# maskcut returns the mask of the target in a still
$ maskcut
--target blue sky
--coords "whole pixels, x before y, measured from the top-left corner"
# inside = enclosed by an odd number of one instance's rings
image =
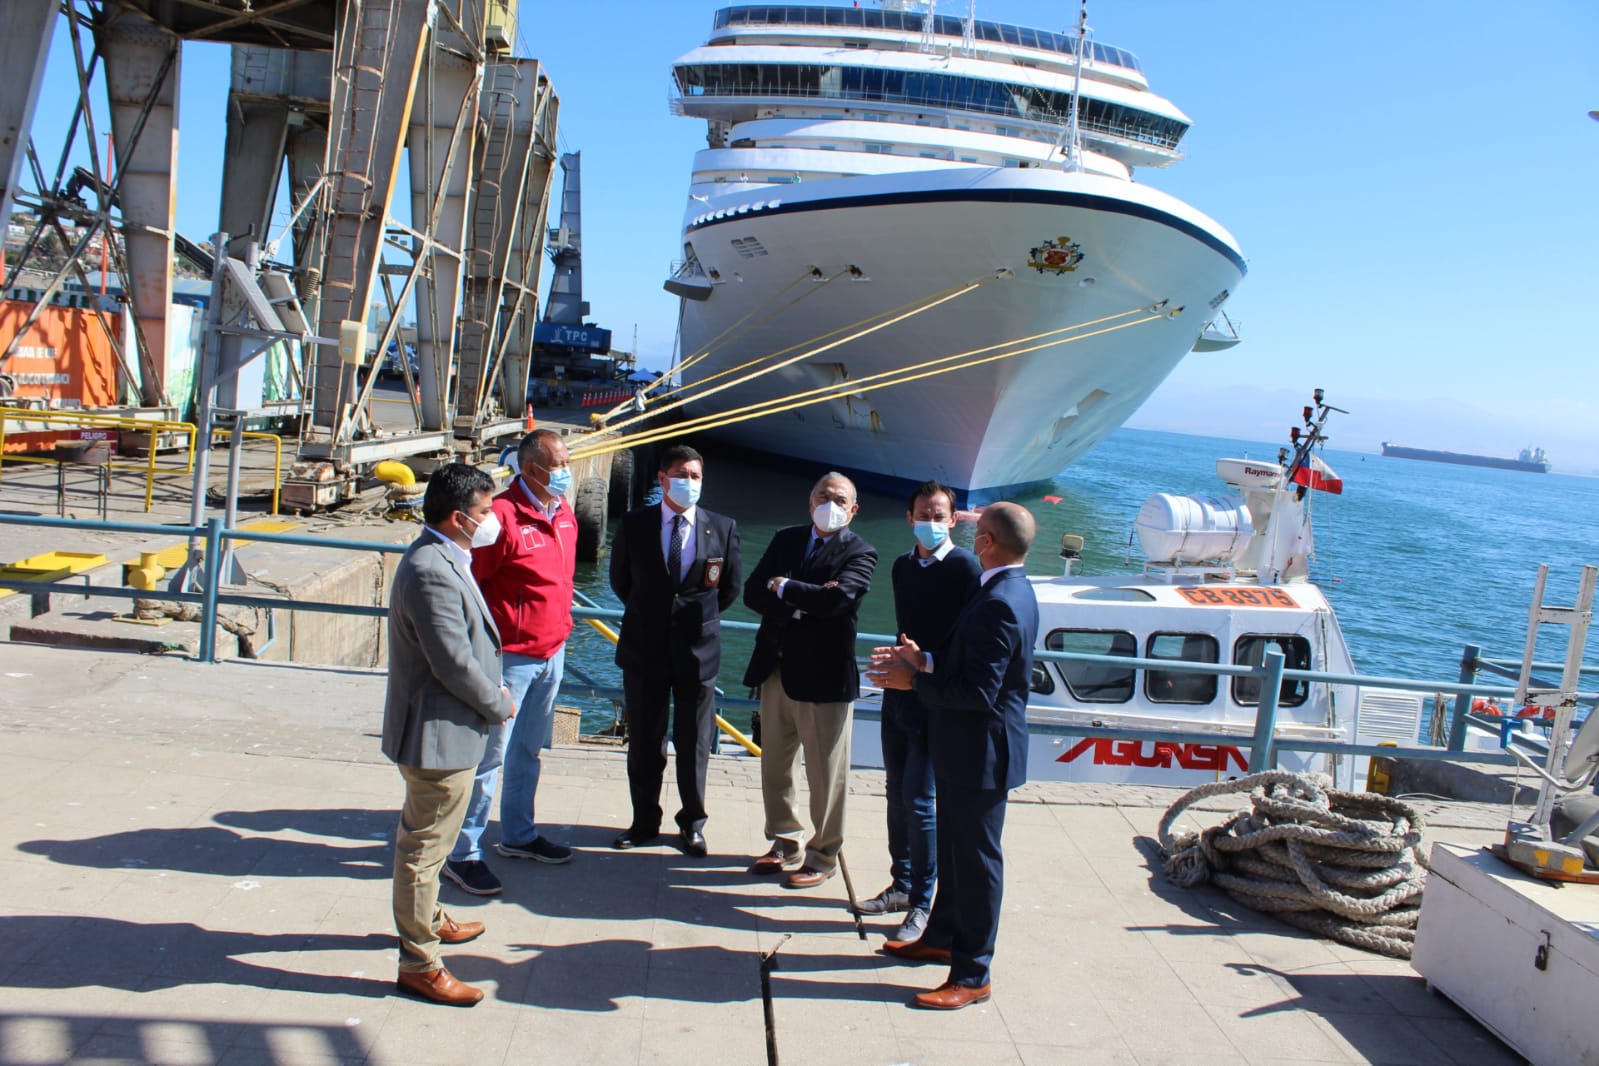
[[[1246,339],[1231,352],[1190,356],[1130,424],[1274,442],[1311,386],[1351,412],[1334,447],[1374,451],[1380,441],[1508,454],[1529,443],[1545,446],[1560,471],[1599,474],[1599,298],[1599,125],[1586,114],[1599,106],[1599,6],[1589,0],[1406,2],[1372,6],[1275,0],[1095,0],[1089,12],[1095,38],[1138,54],[1152,87],[1190,115],[1184,162],[1138,178],[1185,200],[1227,226],[1250,260],[1250,274],[1227,307]],[[594,318],[628,348],[636,325],[642,366],[661,369],[670,361],[677,303],[659,287],[676,252],[691,155],[704,144],[702,123],[668,114],[670,61],[702,42],[718,4],[699,0],[524,3],[523,53],[542,59],[561,97],[561,146],[583,152],[585,283]],[[220,45],[185,48],[180,147],[179,229],[200,238],[216,226],[228,54]],[[978,0],[978,17],[1061,30],[1075,23],[1075,4],[1037,0]],[[70,52],[58,38],[40,118],[59,130],[70,80]],[[964,14],[965,0],[940,4],[942,14]]]

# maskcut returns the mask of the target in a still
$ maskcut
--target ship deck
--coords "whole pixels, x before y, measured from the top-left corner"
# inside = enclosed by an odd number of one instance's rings
[[[1456,1006],[1431,994],[1408,964],[1309,937],[1239,907],[1213,889],[1179,890],[1165,882],[1152,834],[1173,790],[1106,785],[1031,784],[1015,793],[1008,814],[1006,899],[991,1002],[948,1015],[909,1010],[907,997],[942,980],[942,968],[896,966],[877,951],[894,919],[869,919],[862,940],[847,909],[844,878],[796,893],[743,872],[764,845],[756,760],[716,756],[710,774],[709,858],[692,861],[668,846],[613,853],[606,844],[628,818],[624,760],[616,749],[556,748],[546,756],[539,821],[579,850],[566,867],[495,860],[507,891],[488,901],[444,889],[451,912],[488,923],[486,936],[445,953],[453,972],[489,992],[470,1014],[394,996],[388,849],[401,793],[399,777],[378,752],[383,672],[252,662],[219,663],[0,643],[0,768],[15,790],[0,823],[6,953],[0,959],[0,1061],[9,1063],[494,1064],[529,1060],[610,1063],[753,1063],[767,1058],[759,957],[778,950],[771,986],[774,1044],[781,1061],[859,1063],[1511,1063],[1517,1059]],[[856,893],[871,896],[886,882],[882,774],[853,773],[846,854]],[[1502,834],[1503,807],[1426,803],[1431,838],[1476,846]],[[1238,798],[1219,797],[1198,817],[1219,818]]]

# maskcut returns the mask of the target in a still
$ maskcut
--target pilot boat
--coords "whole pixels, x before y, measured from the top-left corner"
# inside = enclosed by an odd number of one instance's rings
[[[1215,466],[1226,491],[1207,495],[1155,494],[1144,503],[1134,523],[1145,562],[1140,572],[1089,576],[1071,573],[1083,543],[1080,537],[1064,537],[1065,574],[1030,577],[1040,610],[1037,650],[1097,656],[1093,661],[1035,659],[1029,706],[1029,779],[1141,783],[1189,787],[1246,773],[1263,684],[1260,674],[1187,672],[1184,662],[1258,668],[1273,648],[1284,656],[1284,669],[1350,676],[1357,672],[1332,606],[1310,576],[1313,502],[1342,492],[1342,483],[1319,454],[1330,408],[1318,389],[1276,462],[1224,457]],[[1280,684],[1276,721],[1277,737],[1364,744],[1415,744],[1425,700],[1421,695],[1289,677]],[[1277,761],[1283,770],[1332,772],[1340,788],[1363,788],[1366,761],[1281,751]],[[877,721],[861,715],[852,738],[856,765],[882,765]],[[1187,740],[1137,739],[1139,733],[1183,733]],[[880,696],[874,692],[859,704],[869,709]]]

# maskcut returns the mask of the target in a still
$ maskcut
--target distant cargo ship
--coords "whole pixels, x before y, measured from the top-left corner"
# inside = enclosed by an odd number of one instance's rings
[[[1549,473],[1550,465],[1542,448],[1523,448],[1516,459],[1405,447],[1384,441],[1382,445],[1382,456],[1528,472]]]

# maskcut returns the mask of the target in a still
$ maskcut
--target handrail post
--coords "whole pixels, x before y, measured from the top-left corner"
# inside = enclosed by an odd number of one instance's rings
[[[149,513],[153,505],[153,488],[156,466],[156,457],[159,434],[159,430],[152,424],[147,452],[146,467],[145,513]]]
[[[1472,698],[1470,694],[1463,693],[1456,696],[1447,745],[1448,750],[1457,752],[1463,750]],[[1466,644],[1460,667],[1459,678],[1460,684],[1471,684],[1475,682],[1477,674],[1477,663],[1481,653],[1480,645]]]
[[[207,520],[206,527],[204,557],[204,579],[199,656],[200,661],[207,663],[216,663],[215,643],[221,563],[221,545],[223,524],[220,518],[212,517]]]
[[[1276,763],[1275,725],[1286,658],[1278,647],[1270,647],[1265,652],[1262,667],[1262,684],[1250,754],[1249,773],[1258,773],[1274,768]]]

